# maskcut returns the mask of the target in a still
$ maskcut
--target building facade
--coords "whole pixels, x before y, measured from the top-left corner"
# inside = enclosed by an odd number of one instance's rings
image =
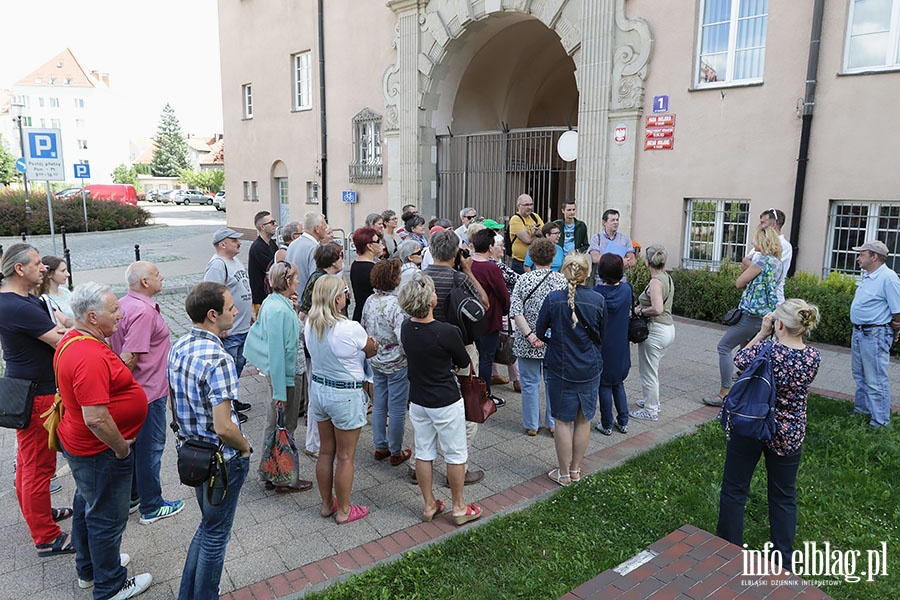
[[[669,250],[669,266],[716,267],[723,258],[740,259],[761,212],[777,207],[789,216],[784,232],[795,245],[795,268],[822,275],[833,270],[857,273],[850,247],[876,236],[893,250],[888,265],[900,269],[900,200],[893,168],[897,143],[890,133],[891,101],[900,91],[900,0],[859,0],[780,2],[761,0],[693,0],[685,4],[643,0],[391,0],[385,4],[345,0],[281,2],[219,2],[225,132],[229,138],[229,225],[248,229],[255,211],[269,209],[283,221],[300,218],[308,210],[324,209],[332,224],[348,233],[370,213],[415,202],[423,214],[455,218],[462,206],[475,206],[482,215],[504,220],[520,193],[530,193],[543,219],[556,218],[562,200],[576,198],[579,217],[597,232],[605,209],[619,209],[623,228],[644,245],[663,243]],[[556,148],[566,131],[577,131],[576,160],[562,160]],[[343,191],[356,191],[357,205],[345,204]]]

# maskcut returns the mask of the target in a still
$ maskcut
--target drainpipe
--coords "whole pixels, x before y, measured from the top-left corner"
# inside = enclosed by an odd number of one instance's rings
[[[320,88],[321,148],[321,204],[322,212],[327,218],[328,214],[327,208],[328,204],[327,164],[327,113],[326,102],[325,69],[324,16],[324,0],[318,0],[318,43]]]
[[[809,144],[815,101],[815,93],[817,81],[817,70],[819,58],[824,6],[824,0],[815,0],[813,19],[809,52],[805,94],[802,118],[802,125],[793,202],[791,231],[789,242],[794,250],[792,261],[788,271],[788,276],[793,276],[796,268],[799,244],[799,239],[807,166],[809,158]]]

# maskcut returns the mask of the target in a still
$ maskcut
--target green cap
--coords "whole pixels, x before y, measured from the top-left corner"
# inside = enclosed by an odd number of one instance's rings
[[[498,230],[503,228],[503,225],[499,223],[492,219],[485,219],[482,224],[489,229],[493,229]]]

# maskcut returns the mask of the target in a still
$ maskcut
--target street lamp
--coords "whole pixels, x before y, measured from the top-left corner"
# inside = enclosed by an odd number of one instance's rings
[[[25,159],[25,152],[23,126],[23,112],[25,107],[24,103],[18,102],[12,102],[11,107],[15,110],[18,127],[20,142],[20,149],[22,158]],[[30,203],[28,185],[28,179],[27,172],[23,174],[23,179],[25,194],[25,226],[26,234],[30,235],[30,224],[32,213]]]

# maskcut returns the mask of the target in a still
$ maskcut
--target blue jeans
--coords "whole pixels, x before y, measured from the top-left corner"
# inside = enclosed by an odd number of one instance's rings
[[[790,565],[797,520],[796,482],[802,454],[802,448],[790,456],[780,456],[769,449],[764,442],[732,434],[727,446],[720,496],[719,514],[716,535],[741,547],[744,524],[744,511],[752,478],[761,454],[765,457],[770,538],[775,550],[782,552],[782,565]]]
[[[854,328],[852,332],[851,345],[851,367],[856,386],[854,406],[855,412],[871,415],[870,425],[876,427],[888,425],[890,421],[891,400],[888,368],[890,357],[890,350],[893,340],[893,331],[888,325],[861,330]]]
[[[738,323],[730,327],[721,338],[717,346],[719,358],[719,364],[721,387],[729,390],[732,386],[732,377],[734,369],[734,358],[733,351],[740,345],[753,339],[759,331],[762,324],[762,316],[753,315],[743,312]]]
[[[237,375],[240,377],[247,360],[243,357],[243,349],[247,336],[246,332],[241,334],[232,334],[222,339],[223,345],[226,352],[234,358]]]
[[[133,499],[140,498],[140,513],[144,515],[149,514],[159,509],[163,503],[161,492],[160,467],[166,440],[166,412],[167,396],[149,402],[147,417],[135,440],[132,450],[135,456],[134,465],[134,479],[131,495]]]
[[[74,456],[64,450],[63,454],[67,460],[76,483],[76,490],[73,502],[72,542],[76,552],[76,571],[79,578],[94,581],[93,595],[95,599],[108,598],[116,594],[123,586],[127,578],[127,571],[120,563],[120,549],[122,536],[127,523],[131,482],[134,465],[134,452],[124,459],[117,459],[114,452],[110,449],[92,456]]]
[[[616,411],[618,424],[623,427],[627,426],[629,420],[628,405],[624,382],[621,382],[617,385],[605,385],[601,383],[599,391],[599,399],[600,419],[601,427],[605,429],[611,429],[612,425],[612,410],[614,404]]]
[[[237,455],[226,463],[228,478],[227,492],[222,500],[221,479],[217,478],[212,499],[217,502],[221,499],[221,503],[215,507],[207,498],[207,484],[196,487],[196,494],[202,515],[201,522],[189,547],[184,567],[178,596],[179,600],[217,600],[219,596],[219,586],[228,542],[231,536],[232,528],[241,488],[249,471],[250,462],[249,457],[243,458]]]
[[[499,330],[494,332],[480,337],[475,340],[475,344],[479,354],[478,376],[485,381],[488,394],[491,394],[491,387],[492,369],[499,339]]]
[[[372,425],[374,445],[376,449],[388,448],[393,455],[399,454],[402,450],[405,423],[409,391],[408,368],[404,368],[389,375],[374,368]]]
[[[522,401],[523,428],[527,430],[531,429],[535,430],[539,428],[540,422],[540,385],[542,381],[542,371],[543,359],[518,358]],[[551,429],[555,429],[555,422],[551,414],[549,396],[545,385],[544,403],[545,414],[544,424]]]

